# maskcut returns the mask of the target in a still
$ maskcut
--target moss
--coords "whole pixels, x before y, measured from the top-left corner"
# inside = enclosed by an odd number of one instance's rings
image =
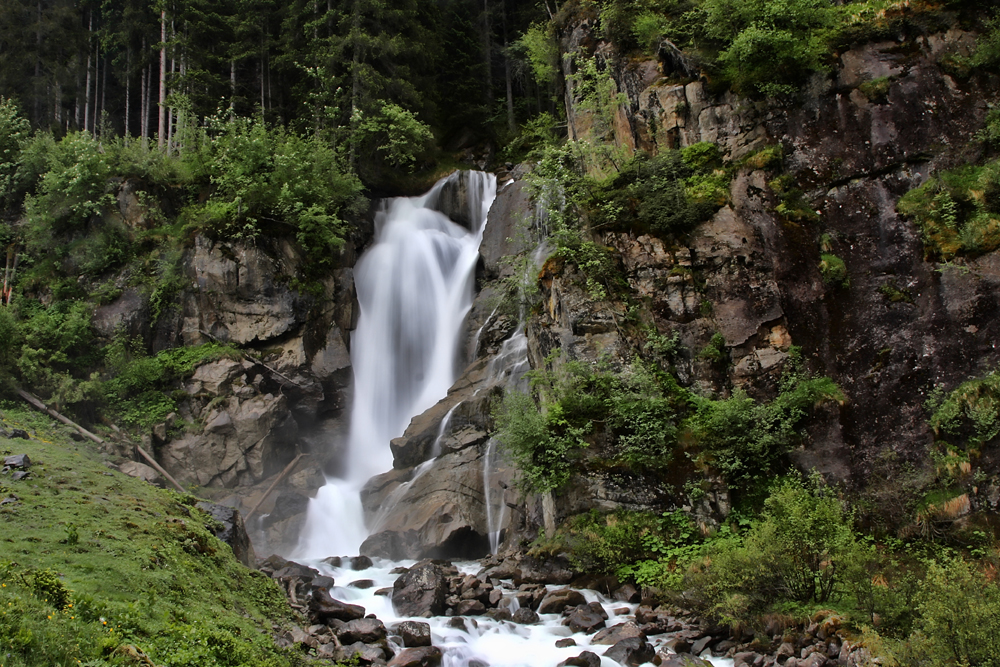
[[[0,495],[17,499],[0,507],[3,529],[0,542],[0,646],[6,654],[3,665],[66,664],[130,664],[127,655],[143,655],[159,666],[263,665],[272,666],[301,664],[295,656],[276,647],[270,637],[272,623],[285,624],[295,619],[279,588],[268,578],[239,564],[229,548],[209,532],[210,517],[188,505],[180,495],[155,488],[140,480],[108,471],[95,450],[70,440],[61,426],[12,404],[4,404],[4,426],[24,427],[35,435],[31,440],[0,440],[0,454],[25,453],[32,459],[29,478],[16,482],[3,479]]]
[[[846,265],[842,259],[835,255],[830,253],[822,253],[819,269],[825,284],[838,287],[849,287],[850,281]]]
[[[887,97],[892,81],[891,77],[885,76],[871,79],[862,83],[858,86],[859,91],[870,101],[877,104],[883,104],[887,102]]]

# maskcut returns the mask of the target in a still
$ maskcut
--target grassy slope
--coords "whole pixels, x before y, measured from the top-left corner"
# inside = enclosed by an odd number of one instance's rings
[[[210,517],[193,508],[194,498],[166,491],[108,469],[92,446],[72,441],[64,427],[7,403],[2,407],[4,427],[24,427],[35,436],[30,440],[0,438],[0,455],[27,453],[33,462],[30,478],[13,482],[9,474],[0,476],[0,501],[14,493],[19,501],[0,506],[0,667],[27,665],[127,664],[184,665],[294,665],[302,658],[276,648],[270,636],[273,623],[284,625],[295,620],[281,591],[270,579],[237,563],[229,547],[209,533]],[[59,604],[60,582],[70,593],[65,605]],[[45,570],[58,574],[58,580],[46,576]]]

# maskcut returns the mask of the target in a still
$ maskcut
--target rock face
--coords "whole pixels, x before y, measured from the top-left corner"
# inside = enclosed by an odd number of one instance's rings
[[[239,511],[233,508],[206,502],[198,502],[197,507],[207,513],[222,526],[215,532],[216,536],[231,547],[236,558],[247,567],[256,567],[256,556],[241,515]]]

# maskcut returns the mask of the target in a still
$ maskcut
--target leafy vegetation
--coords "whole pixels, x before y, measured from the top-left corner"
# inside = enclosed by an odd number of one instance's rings
[[[926,257],[946,261],[959,256],[974,256],[1000,248],[1000,160],[980,166],[968,165],[955,170],[941,173],[902,197],[897,204],[899,212],[914,219],[921,229]]]
[[[272,622],[286,624],[295,621],[280,589],[268,578],[239,564],[228,546],[218,541],[208,528],[214,520],[194,507],[194,498],[160,490],[140,480],[107,471],[97,454],[85,446],[71,442],[62,427],[5,403],[3,425],[26,427],[37,435],[30,440],[0,440],[0,455],[27,453],[33,462],[30,481],[14,482],[4,479],[4,496],[16,495],[16,502],[5,503],[0,512],[5,527],[0,572],[0,642],[4,666],[87,664],[92,666],[150,664],[175,666],[298,665],[302,658],[276,647],[270,636]]]

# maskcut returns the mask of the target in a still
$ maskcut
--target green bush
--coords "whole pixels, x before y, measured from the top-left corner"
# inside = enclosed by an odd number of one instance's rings
[[[897,203],[899,213],[914,219],[922,231],[925,253],[928,257],[947,261],[957,256],[966,255],[974,256],[1000,248],[1000,160],[980,166],[970,165],[940,174],[903,196]]]
[[[826,604],[840,597],[844,572],[857,557],[859,547],[852,525],[852,515],[846,511],[841,501],[815,479],[806,484],[795,477],[778,484],[766,500],[763,515],[744,536],[717,541],[708,550],[705,561],[692,567],[685,583],[691,587],[693,601],[706,613],[724,623],[755,624],[763,613],[781,602]]]
[[[21,161],[21,155],[22,149],[29,139],[29,125],[28,120],[20,116],[17,106],[13,100],[0,97],[0,206],[9,206],[16,203],[15,199],[17,192],[17,171]]]
[[[847,288],[850,284],[850,280],[845,262],[839,257],[831,253],[822,253],[819,268],[824,283],[830,286],[842,287]]]
[[[930,418],[929,423],[937,438],[955,438],[967,448],[977,450],[1000,435],[1000,374],[992,372],[985,376],[965,382],[949,393],[936,408]]]

